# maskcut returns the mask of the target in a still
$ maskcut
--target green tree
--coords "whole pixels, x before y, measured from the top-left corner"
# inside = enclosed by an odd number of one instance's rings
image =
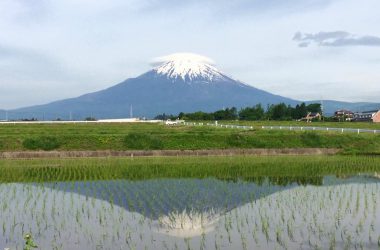
[[[238,113],[236,108],[234,107],[230,108],[228,108],[221,110],[219,110],[213,113],[214,115],[215,120],[234,120],[238,119]]]
[[[314,103],[307,105],[307,107],[306,107],[308,112],[316,113],[320,113],[322,112],[321,105],[320,103]]]
[[[287,120],[291,119],[291,113],[290,106],[286,106],[286,104],[282,103],[275,105],[271,105],[268,110],[267,113],[268,118],[274,120]]]
[[[264,118],[265,112],[261,105],[262,104],[258,104],[253,107],[247,107],[240,110],[238,115],[240,120],[261,120]]]
[[[306,104],[304,103],[299,104],[301,105],[297,104],[295,108],[291,108],[291,115],[292,119],[300,119],[306,116],[308,112],[307,109]]]

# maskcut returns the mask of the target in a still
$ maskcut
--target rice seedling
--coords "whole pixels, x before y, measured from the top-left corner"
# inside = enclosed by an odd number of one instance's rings
[[[51,160],[44,162],[40,160],[24,161],[0,163],[2,172],[0,186],[0,248],[21,249],[23,242],[23,233],[31,232],[42,249],[94,249],[98,247],[124,249],[151,249],[158,246],[165,249],[297,249],[301,247],[315,249],[378,248],[380,225],[377,219],[380,209],[376,201],[380,198],[380,184],[378,177],[379,159],[370,157],[359,157],[362,162],[350,157],[334,156],[325,158],[311,157],[272,157],[272,159],[251,157],[196,158],[198,159],[177,158],[168,163],[161,159],[95,159],[86,161],[76,160]],[[63,166],[59,168],[48,166],[57,163]]]

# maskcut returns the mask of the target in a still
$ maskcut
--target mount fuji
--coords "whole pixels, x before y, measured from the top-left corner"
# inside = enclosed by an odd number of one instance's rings
[[[133,108],[133,116],[152,118],[160,113],[177,114],[181,112],[189,112],[202,111],[209,112],[233,106],[237,108],[251,106],[261,103],[265,107],[270,104],[284,103],[295,106],[299,101],[266,92],[231,78],[217,69],[213,61],[203,56],[187,53],[179,53],[158,58],[153,61],[153,69],[135,78],[131,78],[109,88],[77,97],[53,102],[47,104],[22,108],[10,111],[8,115],[10,119],[30,118],[45,119],[73,119],[80,120],[90,116],[98,118],[115,118],[128,117]]]

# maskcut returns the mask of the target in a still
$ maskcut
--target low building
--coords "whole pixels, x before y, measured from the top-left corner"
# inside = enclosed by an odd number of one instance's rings
[[[317,113],[309,112],[306,117],[302,118],[301,121],[312,122],[310,121],[316,120],[320,120],[322,119],[322,115],[319,113]]]
[[[165,121],[165,124],[168,125],[177,125],[182,124],[186,121],[183,120],[180,120],[178,119],[174,121],[173,121],[169,119]]]
[[[354,113],[354,116],[353,121],[370,122],[380,122],[380,110],[372,110],[374,111],[370,111],[358,112]]]
[[[354,112],[347,110],[341,109],[343,110],[338,110],[334,112],[334,118],[338,120],[339,121],[351,121],[354,117]]]
[[[372,121],[376,123],[380,123],[380,110],[376,112],[372,118]]]

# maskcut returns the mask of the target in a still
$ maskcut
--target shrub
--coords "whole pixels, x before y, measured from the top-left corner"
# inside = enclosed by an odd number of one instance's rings
[[[303,144],[303,145],[307,146],[318,147],[324,146],[322,144],[321,137],[320,135],[314,132],[306,132],[301,135],[301,140]]]
[[[129,133],[124,139],[124,143],[127,148],[132,149],[139,149],[143,150],[154,149],[161,149],[163,148],[163,144],[160,138],[158,138],[152,135],[141,133]]]
[[[58,148],[61,146],[60,143],[56,137],[48,136],[39,136],[41,137],[29,138],[25,139],[23,142],[23,147],[27,149],[34,150],[44,150],[48,151],[49,150],[53,150]]]
[[[233,133],[235,134],[231,134],[228,138],[227,136],[227,143],[229,146],[236,147],[241,147],[246,145],[247,143],[247,139],[244,135],[237,133]]]

